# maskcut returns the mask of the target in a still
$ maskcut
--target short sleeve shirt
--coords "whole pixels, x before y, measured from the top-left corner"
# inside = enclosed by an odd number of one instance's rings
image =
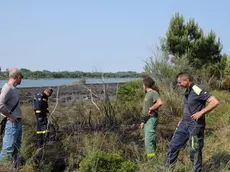
[[[150,90],[152,91],[147,92],[144,99],[143,106],[142,114],[144,115],[148,115],[149,114],[148,111],[149,113],[149,108],[156,102],[159,97],[160,99],[159,93],[154,90]],[[158,112],[157,108],[156,111],[157,112]]]
[[[200,111],[205,107],[206,103],[206,102],[211,96],[211,94],[202,89],[194,83],[191,83],[190,87],[186,90],[184,100],[184,111],[183,120],[188,121],[192,121],[194,120],[190,117],[194,114]],[[198,119],[197,123],[200,124],[204,124],[205,126],[205,116],[203,115],[202,117]]]

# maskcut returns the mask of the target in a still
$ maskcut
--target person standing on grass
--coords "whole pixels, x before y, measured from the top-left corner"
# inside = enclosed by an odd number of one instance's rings
[[[21,109],[19,99],[19,93],[17,88],[15,87],[21,83],[23,76],[20,70],[16,68],[14,68],[9,71],[9,78],[8,83],[6,83],[3,87],[1,91],[0,98],[0,112],[5,116],[6,122],[4,132],[2,149],[0,155],[0,161],[7,160],[15,160],[19,151],[21,147],[22,134],[21,115]]]
[[[145,77],[143,80],[143,87],[146,94],[144,100],[142,114],[141,122],[140,127],[143,128],[144,128],[145,146],[145,150],[147,154],[147,157],[150,158],[156,156],[156,129],[158,121],[158,111],[159,107],[163,104],[160,98],[159,92],[156,86],[155,85],[155,81],[150,77]]]
[[[46,88],[45,90],[41,90],[39,93],[34,96],[34,110],[37,121],[37,129],[36,136],[37,146],[42,146],[45,142],[48,136],[49,131],[48,130],[48,121],[47,114],[49,113],[48,108],[48,97],[52,96],[53,90],[52,88]]]
[[[184,99],[184,113],[183,118],[181,122],[179,122],[178,127],[171,141],[167,154],[166,162],[162,165],[157,165],[157,168],[166,170],[167,169],[173,169],[175,166],[179,152],[183,147],[189,139],[190,149],[190,158],[192,162],[192,167],[195,172],[202,172],[202,150],[204,142],[205,117],[206,113],[214,109],[220,102],[213,96],[195,84],[192,77],[189,73],[183,72],[177,75],[177,79],[178,85],[182,86],[182,87],[186,88]],[[205,107],[206,102],[209,104]]]

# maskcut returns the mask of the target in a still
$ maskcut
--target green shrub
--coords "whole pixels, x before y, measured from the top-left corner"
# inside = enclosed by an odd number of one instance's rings
[[[127,103],[140,101],[141,98],[143,98],[144,94],[142,83],[142,81],[140,80],[135,80],[137,81],[132,81],[125,84],[119,87],[118,92],[117,100],[123,103]]]
[[[225,90],[226,90],[230,91],[230,76],[227,76],[224,81],[223,84],[222,88]]]
[[[137,169],[136,168],[135,164],[129,161],[126,161],[120,154],[114,153],[108,153],[100,151],[101,152],[93,152],[91,153],[83,159],[80,163],[80,172],[108,172],[106,171],[115,172],[122,172],[120,171],[127,172],[133,172]]]
[[[132,162],[130,161],[126,161],[122,163],[121,169],[118,169],[117,172],[132,172],[136,171],[137,166]]]
[[[136,119],[139,119],[141,113],[142,103],[144,97],[144,93],[142,81],[140,80],[135,80],[137,81],[133,81],[123,84],[125,85],[120,86],[118,90],[117,97],[116,101],[113,102],[113,107],[115,108],[116,114],[117,119],[121,122],[119,123],[128,124],[133,124],[134,121],[136,121]]]

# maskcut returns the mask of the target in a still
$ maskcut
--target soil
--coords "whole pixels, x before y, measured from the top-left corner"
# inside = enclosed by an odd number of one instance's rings
[[[54,102],[56,102],[57,93],[58,95],[59,102],[63,103],[79,99],[90,99],[91,95],[91,91],[94,99],[98,99],[104,97],[104,93],[106,92],[109,96],[110,98],[114,98],[116,95],[117,90],[120,85],[125,84],[120,82],[119,86],[117,83],[111,83],[109,84],[98,84],[72,85],[52,86],[51,88],[53,89],[53,93],[51,97],[49,97],[49,101]],[[33,101],[33,96],[39,92],[39,91],[44,89],[48,87],[21,87],[19,88],[20,92],[20,100],[21,104],[32,103]],[[58,92],[58,88],[59,86],[59,90]]]

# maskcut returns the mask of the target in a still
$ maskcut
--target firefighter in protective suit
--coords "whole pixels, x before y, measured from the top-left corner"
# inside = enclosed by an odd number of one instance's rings
[[[47,114],[49,113],[48,108],[48,96],[49,98],[52,94],[53,90],[50,88],[46,88],[46,89],[41,91],[37,94],[34,97],[34,110],[37,121],[37,127],[36,138],[37,144],[38,146],[42,146],[45,142],[45,140],[47,137],[49,132],[48,129],[48,121]]]

